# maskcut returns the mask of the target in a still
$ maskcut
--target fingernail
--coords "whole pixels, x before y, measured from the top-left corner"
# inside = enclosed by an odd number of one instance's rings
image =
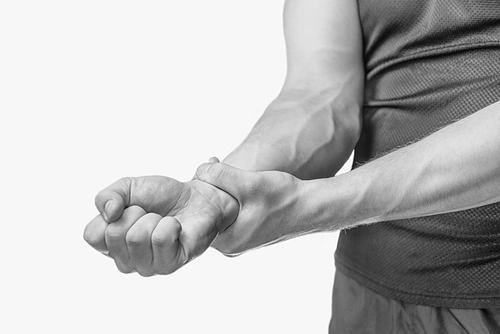
[[[218,163],[220,162],[218,158],[216,157],[212,157],[209,159],[209,163]]]
[[[112,215],[112,210],[114,205],[114,201],[112,200],[108,200],[105,205],[104,208],[103,213],[102,213],[105,220],[108,221],[109,214],[110,215]]]
[[[207,173],[212,164],[210,163],[205,163],[199,167],[196,172],[196,175],[199,176],[203,175],[203,174]]]

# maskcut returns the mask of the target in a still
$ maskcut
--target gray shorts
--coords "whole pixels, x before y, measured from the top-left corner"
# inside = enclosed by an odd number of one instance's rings
[[[332,316],[329,328],[329,334],[403,334],[407,333],[452,334],[467,334],[500,333],[500,309],[454,309],[410,304],[403,302],[389,299],[375,293],[361,285],[338,270],[335,275],[332,304]]]

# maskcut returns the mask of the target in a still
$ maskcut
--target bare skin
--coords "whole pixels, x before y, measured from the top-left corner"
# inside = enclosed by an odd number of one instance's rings
[[[425,216],[469,209],[500,202],[500,102],[497,102],[412,144],[384,156],[340,176],[306,181],[294,179],[290,174],[275,172],[249,172],[213,161],[198,167],[197,178],[226,191],[234,196],[241,205],[240,212],[235,222],[216,239],[236,239],[240,241],[235,248],[224,250],[229,253],[239,254],[263,246],[310,233],[334,231],[372,223]],[[293,184],[296,189],[292,192],[275,190],[284,189]]]
[[[288,73],[282,92],[266,111],[244,142],[221,163],[214,160],[198,168],[197,179],[188,183],[181,183],[169,178],[147,178],[147,192],[122,181],[98,194],[96,203],[101,214],[86,227],[85,238],[97,250],[109,250],[119,269],[125,272],[136,270],[145,277],[155,273],[168,274],[200,254],[211,245],[228,255],[236,255],[246,251],[308,233],[331,231],[388,220],[409,218],[467,209],[500,201],[500,104],[496,103],[440,130],[422,140],[395,151],[341,176],[332,177],[349,157],[361,130],[361,108],[364,82],[361,33],[355,0],[287,0],[285,8],[285,35],[287,42]],[[106,205],[110,198],[121,203],[108,214]],[[164,260],[157,264],[156,255]],[[122,192],[122,201],[115,195]]]
[[[361,126],[361,109],[364,81],[361,31],[356,0],[286,0],[284,14],[284,27],[287,46],[288,71],[282,91],[266,110],[245,141],[223,161],[238,168],[256,171],[273,170],[284,172],[282,176],[277,172],[273,174],[279,182],[265,197],[269,203],[293,203],[283,196],[294,193],[299,179],[310,179],[334,175],[347,160],[359,137]],[[183,183],[164,177],[147,177],[139,179],[126,178],[112,185],[97,195],[96,205],[101,214],[92,220],[85,229],[84,238],[95,249],[106,252],[114,259],[119,269],[124,272],[136,271],[145,276],[171,273],[188,261],[202,253],[212,242],[217,234],[226,229],[239,212],[235,199],[223,191],[199,180]],[[229,255],[242,246],[239,237],[233,238],[217,238],[213,243],[214,247]],[[145,181],[149,184],[146,192],[132,185]],[[172,259],[170,263],[157,262],[154,254],[163,254],[161,259]],[[110,199],[116,199],[117,207],[105,205]],[[133,251],[138,250],[138,254],[130,255],[128,244]],[[212,197],[216,199],[215,204],[204,200]],[[171,246],[174,239],[181,242],[176,246]],[[162,247],[162,241],[170,246]],[[155,248],[162,248],[164,253],[160,252]]]
[[[88,224],[84,233],[84,238],[93,248],[106,254],[115,260],[117,268],[124,273],[137,272],[143,276],[151,276],[157,274],[170,274],[201,254],[209,247],[217,235],[235,220],[239,207],[235,199],[226,193],[206,183],[195,180],[183,183],[163,176],[148,176],[137,178],[124,178],[107,187],[96,196],[96,206],[101,213]]]

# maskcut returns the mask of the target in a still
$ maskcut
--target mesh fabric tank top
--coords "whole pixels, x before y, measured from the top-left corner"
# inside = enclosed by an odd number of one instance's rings
[[[363,131],[355,152],[354,167],[382,154],[420,139],[449,124],[500,100],[500,0],[358,0],[363,33],[366,76]],[[500,308],[500,203],[453,213],[379,223],[341,231],[336,254],[336,268],[374,291],[387,297],[418,304],[459,308]]]

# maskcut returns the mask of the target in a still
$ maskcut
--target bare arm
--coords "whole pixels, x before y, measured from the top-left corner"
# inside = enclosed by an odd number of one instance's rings
[[[498,102],[440,130],[418,142],[393,152],[344,175],[321,182],[312,181],[304,184],[307,193],[314,192],[325,201],[319,206],[330,206],[327,202],[339,203],[341,207],[332,208],[318,223],[325,229],[339,229],[368,223],[438,214],[463,210],[494,203],[500,201],[500,102]],[[333,221],[325,216],[336,217]]]
[[[362,40],[356,0],[286,0],[284,12],[284,25],[288,63],[287,76],[281,93],[270,105],[242,144],[225,159],[225,163],[239,168],[253,171],[274,170],[284,171],[305,179],[333,176],[347,160],[357,141],[361,130],[361,111],[364,77],[362,58]]]
[[[343,175],[326,179],[302,181],[289,174],[277,172],[254,173],[240,170],[221,164],[202,165],[198,171],[198,178],[225,190],[237,198],[241,206],[240,213],[235,223],[217,239],[221,246],[221,251],[231,254],[236,254],[255,248],[310,233],[343,229],[376,222],[438,214],[468,209],[500,201],[500,101],[434,133],[420,141],[395,151]]]
[[[245,141],[224,160],[228,164],[250,170],[276,170],[289,172],[301,178],[314,178],[334,175],[347,159],[358,139],[361,126],[361,108],[364,77],[361,50],[361,35],[355,0],[287,0],[285,10],[285,34],[287,42],[288,72],[282,92],[266,111]],[[121,179],[100,192],[96,198],[96,206],[101,213],[88,224],[84,233],[85,240],[96,249],[107,254],[114,259],[119,270],[126,272],[136,271],[145,276],[171,273],[204,252],[218,234],[233,222],[238,212],[238,204],[233,197],[208,184],[198,180],[182,183],[167,177],[150,176],[146,177]]]

